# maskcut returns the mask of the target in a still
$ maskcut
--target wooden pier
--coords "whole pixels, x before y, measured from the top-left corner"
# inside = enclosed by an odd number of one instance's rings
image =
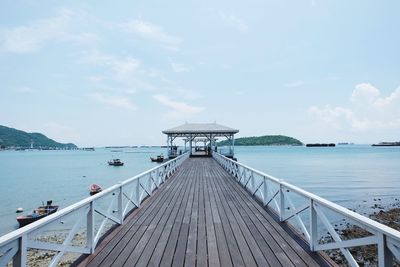
[[[287,231],[288,225],[277,221],[271,213],[267,211],[212,158],[188,158],[172,177],[137,209],[125,219],[124,224],[120,225],[99,244],[94,253],[80,262],[80,266],[329,266],[333,263],[318,253],[310,252],[307,245],[293,235],[293,232]]]

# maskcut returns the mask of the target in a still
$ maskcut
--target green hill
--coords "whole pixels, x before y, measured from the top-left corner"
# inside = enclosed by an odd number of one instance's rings
[[[0,146],[5,147],[16,147],[29,148],[33,142],[33,147],[36,148],[42,147],[43,148],[76,148],[77,146],[71,143],[65,144],[59,143],[53,140],[48,138],[44,135],[40,133],[29,133],[16,129],[3,126],[0,125]]]
[[[244,137],[236,139],[235,140],[235,146],[257,146],[282,145],[303,145],[303,143],[297,139],[290,137],[282,135],[264,135],[266,136],[252,137]],[[229,141],[227,140],[223,140],[225,141],[218,142],[217,145],[220,146],[224,146],[229,145]]]

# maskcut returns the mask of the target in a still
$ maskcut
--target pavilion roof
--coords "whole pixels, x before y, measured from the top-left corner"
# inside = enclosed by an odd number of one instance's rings
[[[186,123],[182,125],[167,130],[161,131],[165,134],[234,134],[239,132],[239,130],[218,124],[214,122],[215,123]]]

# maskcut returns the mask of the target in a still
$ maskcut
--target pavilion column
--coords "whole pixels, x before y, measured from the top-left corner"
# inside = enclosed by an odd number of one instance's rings
[[[169,158],[171,154],[170,150],[169,141],[170,136],[168,134],[167,137],[167,154],[168,158]]]
[[[192,135],[190,135],[190,141],[189,146],[190,154],[189,154],[191,157],[192,153],[192,144],[193,138],[192,140]]]
[[[234,156],[234,145],[235,143],[234,136],[232,133],[232,156]]]

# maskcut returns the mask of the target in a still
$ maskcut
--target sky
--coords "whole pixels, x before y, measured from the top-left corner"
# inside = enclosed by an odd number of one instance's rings
[[[132,145],[157,145],[165,143],[166,137],[161,131],[189,122],[214,122],[241,130],[236,137],[280,134],[295,137],[304,142],[342,142],[371,143],[400,140],[400,1],[324,1],[314,0],[280,1],[276,0],[226,1],[64,1],[3,0],[0,14],[0,124],[30,132],[40,132],[60,142],[72,142],[80,146]]]

